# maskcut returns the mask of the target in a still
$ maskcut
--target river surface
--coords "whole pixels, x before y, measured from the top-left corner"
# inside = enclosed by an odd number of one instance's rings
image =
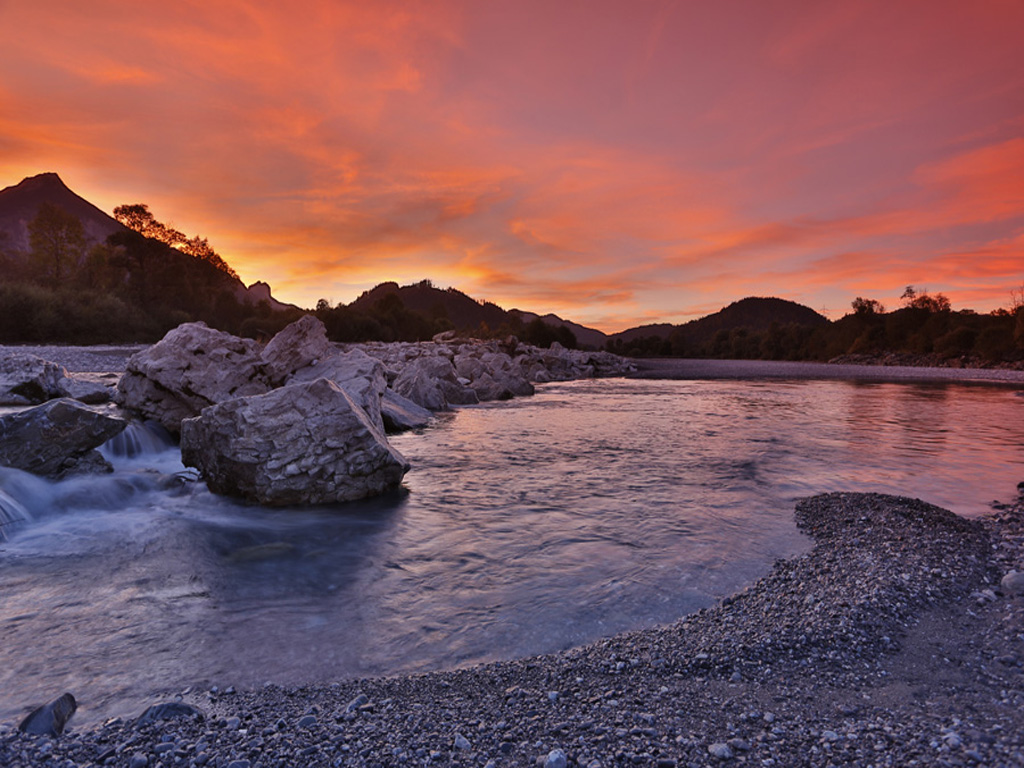
[[[393,437],[393,443],[413,464],[401,491],[381,499],[324,509],[264,510],[215,498],[200,482],[173,480],[183,470],[176,452],[137,426],[122,444],[105,448],[117,473],[52,483],[12,470],[0,470],[0,503],[27,517],[0,545],[0,722],[12,722],[28,709],[69,690],[79,699],[78,725],[141,712],[156,696],[194,686],[297,685],[343,678],[429,670],[555,651],[625,630],[669,622],[740,588],[766,573],[775,559],[800,553],[810,545],[792,523],[795,498],[827,491],[874,491],[916,496],[968,516],[984,514],[993,500],[1011,501],[1024,474],[1024,399],[1012,388],[942,384],[857,383],[844,381],[671,381],[618,379],[544,385],[533,398],[460,409],[420,432]]]

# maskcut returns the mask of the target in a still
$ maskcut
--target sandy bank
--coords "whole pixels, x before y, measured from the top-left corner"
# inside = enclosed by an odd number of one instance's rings
[[[645,765],[1019,765],[1024,759],[1024,597],[1001,593],[998,580],[1010,567],[1024,568],[1024,508],[1021,504],[982,521],[964,519],[919,501],[871,494],[829,494],[798,503],[797,523],[816,540],[810,553],[777,564],[771,573],[736,596],[666,627],[621,635],[560,654],[411,677],[347,681],[294,690],[271,687],[245,692],[189,692],[183,697],[208,713],[202,722],[179,718],[142,726],[116,721],[96,730],[69,733],[57,740],[0,732],[0,765],[211,765],[241,768],[268,765],[518,765],[580,766]]]

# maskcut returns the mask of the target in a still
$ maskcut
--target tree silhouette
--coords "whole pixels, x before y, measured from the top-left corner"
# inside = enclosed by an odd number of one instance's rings
[[[72,272],[76,271],[86,245],[84,229],[79,219],[57,206],[45,202],[40,205],[36,216],[28,226],[29,234],[30,254],[35,270],[43,282],[55,289],[61,286]]]

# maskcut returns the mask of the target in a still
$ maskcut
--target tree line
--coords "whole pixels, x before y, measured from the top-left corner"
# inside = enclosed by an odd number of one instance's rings
[[[608,351],[635,357],[663,356],[704,358],[823,361],[849,355],[876,358],[892,355],[923,359],[938,364],[953,362],[987,364],[1024,361],[1024,287],[1012,293],[1009,306],[984,315],[971,310],[952,311],[949,299],[940,293],[934,295],[908,286],[897,309],[889,311],[877,300],[856,297],[851,304],[851,312],[836,321],[816,325],[772,322],[718,329],[710,334],[702,333],[691,324],[677,327],[667,337],[649,336],[629,341],[611,340]]]
[[[28,252],[19,252],[4,246],[7,239],[0,240],[0,269],[5,277],[0,285],[0,341],[8,343],[52,342],[63,343],[139,342],[155,341],[180,323],[197,320],[233,333],[255,333],[262,323],[278,324],[268,303],[248,304],[240,298],[243,287],[236,274],[202,237],[190,238],[156,220],[143,203],[117,207],[114,215],[127,228],[90,247],[81,220],[54,204],[43,203],[28,226]]]

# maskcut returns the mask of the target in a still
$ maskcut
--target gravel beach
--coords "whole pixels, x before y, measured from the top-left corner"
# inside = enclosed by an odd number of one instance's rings
[[[70,730],[58,738],[20,734],[8,723],[0,733],[0,766],[213,766],[231,768],[266,766],[530,765],[594,767],[620,765],[899,766],[1024,765],[1024,596],[1000,581],[1009,570],[1024,570],[1024,499],[982,520],[969,520],[916,500],[871,494],[829,494],[797,503],[797,524],[816,541],[808,554],[776,564],[771,573],[740,593],[666,627],[624,634],[559,654],[410,677],[342,681],[301,689],[183,691],[166,699],[193,706],[204,714],[141,722],[115,720],[93,730]]]

